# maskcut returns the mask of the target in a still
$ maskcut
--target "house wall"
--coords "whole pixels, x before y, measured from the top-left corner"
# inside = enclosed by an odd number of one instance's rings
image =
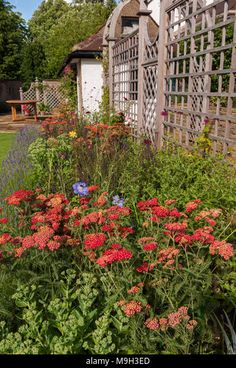
[[[90,112],[94,112],[99,110],[99,105],[101,101],[102,95],[103,78],[102,75],[102,65],[101,61],[93,59],[81,59],[81,64],[79,68],[81,75],[78,79],[78,83],[81,84],[81,93],[78,93],[78,111],[81,111],[81,104],[83,108],[83,113]],[[80,100],[82,97],[82,104]]]

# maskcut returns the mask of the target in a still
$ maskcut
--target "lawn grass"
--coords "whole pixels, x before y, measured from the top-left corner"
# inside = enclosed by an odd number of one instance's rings
[[[0,169],[1,171],[1,166],[2,162],[6,156],[15,138],[15,133],[0,133]]]

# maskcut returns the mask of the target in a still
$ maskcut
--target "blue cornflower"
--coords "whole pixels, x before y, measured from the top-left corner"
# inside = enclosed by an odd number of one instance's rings
[[[124,205],[124,198],[122,196],[116,195],[112,197],[114,198],[113,199],[112,204],[115,205],[120,206],[118,207],[123,207]]]
[[[88,187],[86,183],[84,182],[78,182],[72,185],[73,189],[73,190],[75,194],[77,194],[82,197],[83,196],[87,196],[89,193]]]

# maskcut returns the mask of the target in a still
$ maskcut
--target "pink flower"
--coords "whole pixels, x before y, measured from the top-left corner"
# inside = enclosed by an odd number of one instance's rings
[[[164,228],[172,232],[182,232],[186,230],[187,226],[187,222],[179,223],[181,222],[175,222],[173,223],[168,223],[164,224]]]
[[[141,312],[142,308],[142,306],[141,302],[140,302],[133,300],[127,303],[123,306],[123,310],[126,316],[130,317]]]
[[[193,200],[195,201],[188,202],[185,207],[187,213],[191,212],[197,208],[201,202],[200,200]]]
[[[226,260],[227,260],[233,256],[234,255],[234,251],[233,247],[230,243],[226,243],[226,241],[224,240],[222,241],[216,240],[210,245],[209,249],[209,253],[212,255],[214,255],[218,253],[220,255]]]
[[[144,324],[148,329],[153,330],[157,330],[160,326],[158,319],[155,317],[153,318],[148,318],[145,322]]]

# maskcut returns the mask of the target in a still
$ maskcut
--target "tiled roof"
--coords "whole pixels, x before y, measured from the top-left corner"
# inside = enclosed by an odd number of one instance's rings
[[[77,44],[72,48],[72,52],[79,51],[102,51],[103,35],[105,26],[101,27],[96,33],[92,35],[83,41]]]

